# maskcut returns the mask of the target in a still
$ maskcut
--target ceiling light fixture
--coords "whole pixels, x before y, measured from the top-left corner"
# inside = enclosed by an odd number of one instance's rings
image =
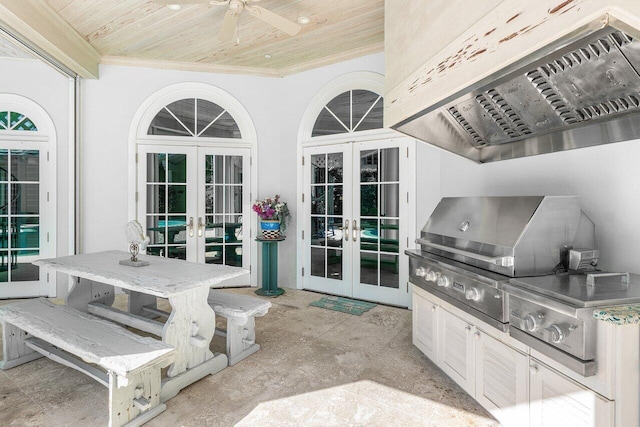
[[[272,55],[270,54],[266,54],[263,56],[267,59],[271,59],[272,57]]]
[[[166,7],[172,10],[176,11],[181,9],[181,5],[179,4],[168,4]]]
[[[298,23],[304,25],[309,23],[310,21],[310,19],[308,17],[304,16],[300,16],[297,20]]]

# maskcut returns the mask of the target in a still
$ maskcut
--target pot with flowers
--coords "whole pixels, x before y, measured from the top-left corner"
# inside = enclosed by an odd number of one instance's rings
[[[260,219],[260,228],[262,232],[262,238],[267,239],[278,239],[286,230],[286,226],[291,216],[286,202],[282,202],[279,195],[275,195],[275,198],[267,198],[261,201],[257,201],[252,205],[252,210],[256,212]]]

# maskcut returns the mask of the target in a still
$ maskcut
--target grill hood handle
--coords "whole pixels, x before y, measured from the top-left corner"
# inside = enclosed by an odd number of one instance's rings
[[[420,239],[416,239],[416,243],[436,249],[451,253],[468,257],[475,260],[496,265],[503,267],[510,267],[514,265],[514,257],[512,256],[491,257],[460,249],[438,244],[419,238]]]

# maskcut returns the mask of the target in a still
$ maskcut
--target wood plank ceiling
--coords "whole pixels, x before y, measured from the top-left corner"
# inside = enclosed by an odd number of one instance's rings
[[[281,76],[384,50],[384,0],[262,0],[256,4],[293,21],[304,15],[311,20],[297,35],[292,37],[255,18],[245,10],[240,16],[239,31],[230,42],[219,42],[217,37],[228,6],[207,4],[183,5],[180,10],[174,11],[151,0],[44,0],[43,6],[48,7],[65,21],[101,55],[100,62],[106,64],[133,65],[188,70]]]

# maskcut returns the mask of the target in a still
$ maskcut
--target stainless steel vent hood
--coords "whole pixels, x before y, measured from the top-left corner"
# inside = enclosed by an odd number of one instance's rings
[[[558,41],[526,59],[513,64],[506,69],[393,126],[394,129],[481,163],[585,147],[640,138],[640,39],[610,26],[605,26],[596,31],[577,33]]]

